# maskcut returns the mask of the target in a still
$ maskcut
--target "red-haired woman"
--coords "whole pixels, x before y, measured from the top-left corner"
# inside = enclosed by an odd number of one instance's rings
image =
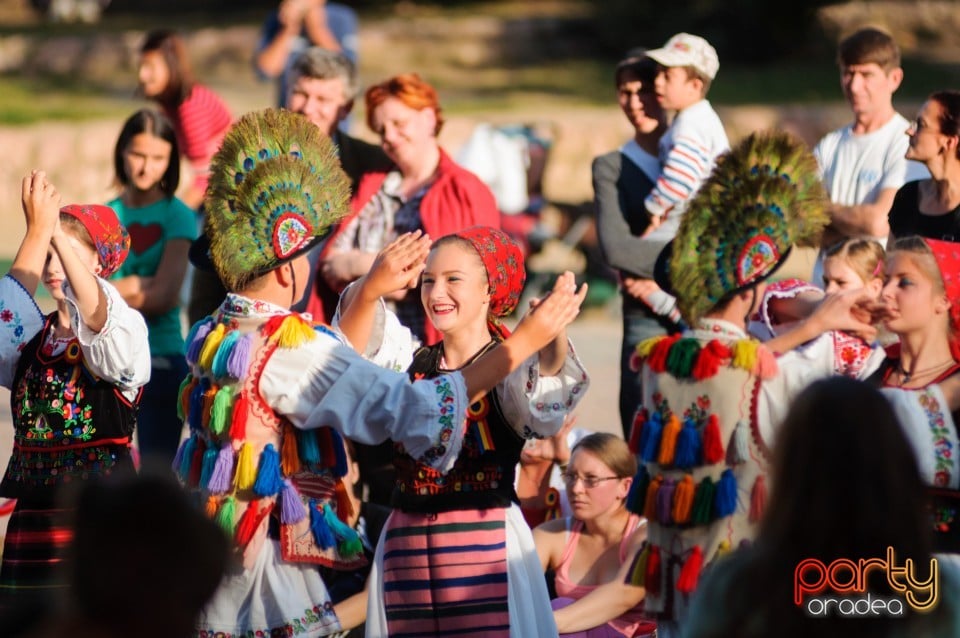
[[[380,137],[383,149],[396,165],[392,171],[371,173],[361,179],[353,204],[353,214],[338,225],[321,256],[320,276],[307,308],[317,317],[332,316],[337,297],[330,298],[334,305],[324,307],[322,286],[326,285],[338,292],[348,283],[367,273],[377,253],[396,237],[406,232],[421,230],[433,237],[441,237],[475,225],[499,227],[499,215],[494,196],[479,178],[455,163],[439,145],[437,138],[444,122],[436,90],[416,73],[397,75],[369,88],[365,95],[367,123]],[[426,319],[418,294],[412,293],[397,301],[396,310],[401,322],[426,344],[438,343],[440,335]]]

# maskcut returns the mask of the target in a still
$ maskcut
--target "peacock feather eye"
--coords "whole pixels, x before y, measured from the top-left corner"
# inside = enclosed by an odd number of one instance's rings
[[[244,178],[244,173],[239,171],[237,172],[236,172],[234,177],[234,181],[236,185],[240,185],[242,182]]]
[[[249,171],[253,169],[255,163],[254,159],[250,157],[246,157],[243,162],[243,168],[245,171]]]

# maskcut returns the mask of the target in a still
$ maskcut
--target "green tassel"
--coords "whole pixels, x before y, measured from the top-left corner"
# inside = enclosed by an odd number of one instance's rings
[[[684,379],[691,378],[693,369],[701,349],[698,339],[688,338],[684,338],[679,340],[673,344],[669,351],[667,359],[667,370],[675,377]]]
[[[228,424],[228,417],[233,401],[233,388],[230,386],[223,386],[216,392],[211,409],[209,428],[213,434],[219,437],[223,435],[227,428]]]
[[[235,519],[236,502],[234,496],[228,496],[223,501],[217,513],[215,521],[228,536],[232,539],[235,532]]]

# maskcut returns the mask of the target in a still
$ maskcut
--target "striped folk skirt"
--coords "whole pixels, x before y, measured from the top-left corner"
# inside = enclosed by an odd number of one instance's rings
[[[49,601],[49,595],[65,590],[66,585],[66,575],[62,570],[65,549],[72,538],[72,532],[67,524],[70,510],[58,509],[20,499],[10,516],[3,546],[2,561],[0,565],[0,609],[9,608],[30,597],[40,596]]]
[[[505,515],[504,508],[447,512],[434,515],[412,514],[395,511],[388,522],[383,543],[383,586],[386,620],[390,638],[433,636],[482,637],[509,637],[510,631]]]

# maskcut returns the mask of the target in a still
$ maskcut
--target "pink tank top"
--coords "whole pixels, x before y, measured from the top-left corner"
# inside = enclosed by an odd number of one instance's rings
[[[578,543],[580,534],[584,526],[583,522],[572,518],[568,518],[568,525],[572,522],[566,545],[555,573],[555,587],[558,596],[578,600],[596,589],[597,585],[581,585],[571,582],[569,576],[569,568]],[[607,623],[612,628],[626,636],[643,635],[654,631],[657,624],[643,614],[643,602]],[[630,537],[642,522],[647,522],[636,514],[631,514],[625,527],[626,531],[619,547],[618,557],[621,564],[627,559],[626,551]]]

